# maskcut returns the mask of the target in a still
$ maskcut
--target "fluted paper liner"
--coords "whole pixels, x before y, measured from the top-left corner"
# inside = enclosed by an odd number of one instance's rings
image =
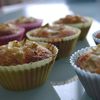
[[[81,31],[81,33],[79,37],[79,40],[84,40],[91,26],[92,22],[92,18],[88,17],[84,17],[88,20],[86,21],[88,22],[82,23],[75,24],[77,23],[73,24],[69,24],[67,25],[71,25],[71,26],[79,28]]]
[[[100,74],[94,73],[88,72],[90,71],[85,71],[85,70],[80,68],[80,67],[76,65],[76,62],[79,56],[83,55],[85,53],[90,51],[91,49],[91,47],[86,47],[86,48],[79,50],[73,54],[72,55],[70,59],[70,62],[74,68],[78,76],[86,91],[89,96],[93,98],[93,100],[100,100]]]
[[[47,80],[48,76],[49,73],[55,60],[56,56],[58,52],[58,49],[54,46],[50,44],[45,43],[41,43],[42,45],[46,47],[51,51],[52,51],[53,56],[46,59],[34,62],[33,62],[26,64],[19,65],[13,66],[0,66],[0,83],[3,87],[8,89],[11,90],[26,90],[31,89],[37,87],[41,85]]]
[[[31,32],[26,33],[26,35],[29,40],[38,41],[51,43],[58,47],[59,50],[57,58],[64,58],[69,56],[74,48],[76,44],[81,31],[79,29],[69,26],[65,25],[67,26],[65,26],[67,31],[67,28],[70,32],[70,30],[74,32],[75,32],[75,34],[70,36],[68,36],[61,38],[52,38],[54,39],[49,38],[35,37],[34,36],[32,37],[29,35],[31,34],[35,31],[34,30],[30,31]]]

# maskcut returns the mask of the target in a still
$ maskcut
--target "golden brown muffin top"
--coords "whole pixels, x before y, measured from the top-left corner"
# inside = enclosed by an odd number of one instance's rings
[[[76,33],[71,30],[66,29],[66,26],[62,25],[55,25],[49,26],[51,25],[47,24],[39,28],[32,31],[31,32],[31,36],[39,37],[52,38],[60,38],[73,35],[74,34]]]
[[[18,29],[19,28],[14,25],[10,24],[1,23],[0,26],[0,36],[10,35],[16,33]]]
[[[96,48],[92,48],[91,51],[83,55],[78,58],[77,65],[81,67],[80,68],[87,70],[91,72],[99,73],[100,75],[100,45],[97,45]]]
[[[34,22],[36,21],[36,18],[31,17],[27,17],[23,16],[21,17],[20,17],[17,19],[15,21],[16,24],[21,24]]]
[[[5,66],[15,65],[28,63],[37,61],[45,59],[52,56],[52,55],[51,51],[44,47],[34,42],[30,41],[23,41],[25,42],[21,41],[23,42],[13,41],[11,42],[10,42],[6,45],[4,45],[0,46],[0,65]]]
[[[72,24],[79,23],[83,23],[87,22],[87,19],[81,16],[77,15],[68,15],[63,18],[61,18],[57,21],[54,22],[57,24]]]

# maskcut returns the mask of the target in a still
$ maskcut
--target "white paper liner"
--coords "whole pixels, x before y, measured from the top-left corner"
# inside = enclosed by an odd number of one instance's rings
[[[95,100],[100,100],[100,75],[96,73],[92,73],[88,71],[83,70],[85,69],[79,69],[81,68],[77,66],[76,63],[77,60],[79,56],[83,55],[85,53],[90,51],[91,49],[91,47],[87,47],[85,48],[84,48],[80,50],[79,50],[73,54],[72,55],[70,58],[70,62],[71,64],[74,68],[78,76],[86,91],[88,95],[94,99]]]

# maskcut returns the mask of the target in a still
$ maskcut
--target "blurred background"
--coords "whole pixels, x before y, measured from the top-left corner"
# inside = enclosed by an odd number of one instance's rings
[[[25,2],[38,3],[52,3],[65,2],[72,3],[76,3],[83,2],[81,3],[86,2],[96,2],[100,0],[0,0],[0,4],[1,3],[4,5],[9,5],[21,3]]]
[[[64,4],[64,6],[66,6],[67,11],[68,9],[75,14],[77,14],[85,16],[90,16],[97,20],[98,21],[100,21],[100,13],[98,12],[100,8],[100,0],[0,0],[0,10],[2,13],[0,13],[0,16],[3,16],[3,12],[4,13],[8,13],[12,11],[17,11],[18,9],[19,8],[20,8],[29,4],[30,4],[34,6],[35,5],[46,4],[44,5],[49,4]],[[55,5],[54,10],[57,9]],[[70,14],[66,12],[66,16],[68,14]],[[39,10],[39,9],[40,8],[36,9]],[[2,20],[0,20],[0,21],[4,21]],[[59,8],[60,10],[60,5]],[[38,17],[37,15],[36,17]],[[51,7],[52,9],[52,6]],[[58,13],[58,10],[57,11]]]

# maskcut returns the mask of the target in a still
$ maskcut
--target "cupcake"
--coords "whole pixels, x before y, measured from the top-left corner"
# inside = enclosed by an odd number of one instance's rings
[[[80,35],[79,40],[84,40],[90,28],[92,23],[92,19],[89,17],[82,16],[76,15],[68,15],[63,18],[60,18],[60,19],[54,22],[54,24],[64,24],[73,26],[79,28],[81,30],[81,34]]]
[[[50,43],[56,45],[59,50],[57,58],[64,58],[70,55],[74,48],[76,44],[78,38],[80,34],[80,30],[79,29],[68,26],[62,25],[51,25],[47,24],[43,26],[34,30],[32,30],[26,33],[27,38],[30,40],[44,42]]]
[[[37,28],[41,26],[43,21],[40,19],[39,19],[32,17],[27,17],[23,16],[18,18],[15,20],[7,22],[10,23],[17,25],[17,26],[25,28],[25,33],[31,30]],[[25,36],[27,34],[23,35]]]
[[[96,44],[100,44],[100,30],[99,30],[95,32],[94,32],[92,36],[94,41]]]
[[[100,91],[100,45],[96,45],[98,46],[91,47],[87,47],[80,50],[79,50],[73,54],[72,55],[70,59],[70,62],[74,68],[78,76],[86,91],[89,96],[93,98],[93,100],[100,100],[100,93],[99,95]]]
[[[58,50],[55,46],[47,43],[38,43],[30,41],[22,41],[20,42],[16,41],[12,41],[5,45],[0,46],[0,82],[1,86],[2,86],[7,89],[11,90],[15,90],[17,91],[22,90],[26,90],[31,89],[37,87],[38,87],[43,84],[47,80],[48,76],[49,73],[55,60]]]
[[[0,26],[0,45],[2,45],[6,44],[10,41],[14,40],[18,40],[18,41],[22,40],[25,30],[24,28],[21,28],[11,24],[7,24],[1,23]]]

